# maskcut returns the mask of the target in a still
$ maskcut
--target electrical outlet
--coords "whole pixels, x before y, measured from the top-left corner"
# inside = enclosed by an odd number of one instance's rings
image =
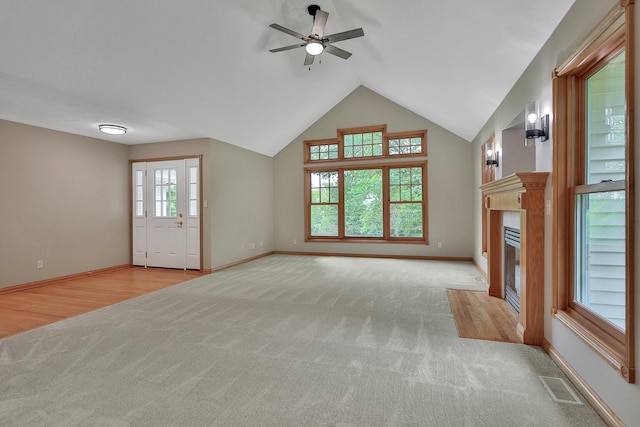
[[[297,243],[297,239],[293,239],[293,244],[296,245]]]
[[[260,244],[260,247],[264,246],[263,245],[263,241],[261,240],[259,244]]]
[[[43,260],[37,260],[37,269],[42,269],[44,267],[43,262]]]
[[[438,248],[442,248],[443,246],[442,242],[438,241],[440,242],[437,242],[437,246]]]
[[[255,249],[255,243],[251,242],[249,245],[249,249]]]

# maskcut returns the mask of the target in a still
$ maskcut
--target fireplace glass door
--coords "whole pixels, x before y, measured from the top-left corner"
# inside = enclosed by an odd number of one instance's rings
[[[519,314],[520,302],[520,281],[521,277],[520,270],[520,230],[508,227],[505,227],[504,232],[505,247],[504,256],[504,269],[505,273],[504,280],[504,293],[505,299],[514,310]]]

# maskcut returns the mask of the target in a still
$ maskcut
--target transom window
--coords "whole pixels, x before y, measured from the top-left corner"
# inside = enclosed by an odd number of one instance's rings
[[[310,161],[319,161],[334,160],[339,158],[338,145],[337,140],[329,140],[327,141],[315,141],[311,144],[308,145],[308,157]]]
[[[425,139],[423,132],[410,132],[403,134],[398,134],[388,138],[389,148],[389,156],[408,155],[417,155],[422,154],[424,148],[423,143]]]
[[[383,131],[376,131],[374,132],[369,132],[347,133],[343,134],[342,138],[344,149],[344,158],[346,159],[350,158],[373,157],[382,156],[383,153],[382,140]]]
[[[331,161],[341,161],[366,159],[417,156],[426,156],[426,130],[392,133],[387,133],[385,124],[366,127],[339,129],[337,139],[310,140],[305,142],[305,163],[317,163]]]

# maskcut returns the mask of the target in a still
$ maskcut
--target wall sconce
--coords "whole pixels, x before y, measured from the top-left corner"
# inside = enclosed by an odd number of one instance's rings
[[[499,152],[496,151],[494,155],[493,150],[489,149],[486,153],[486,165],[489,167],[494,166],[498,167],[499,165]]]
[[[530,146],[537,142],[538,138],[542,142],[548,140],[549,136],[549,116],[548,114],[541,117],[539,111],[539,103],[537,99],[526,103],[525,106],[525,146]]]

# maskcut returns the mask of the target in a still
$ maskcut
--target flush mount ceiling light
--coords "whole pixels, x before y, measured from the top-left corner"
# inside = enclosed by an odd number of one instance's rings
[[[128,129],[122,126],[109,124],[102,124],[98,126],[100,131],[107,134],[112,135],[122,135],[126,133]]]

